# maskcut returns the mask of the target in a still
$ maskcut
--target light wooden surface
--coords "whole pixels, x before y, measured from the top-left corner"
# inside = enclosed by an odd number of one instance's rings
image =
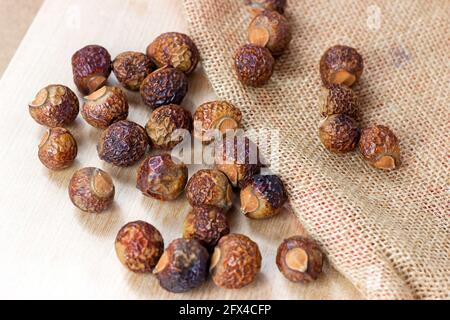
[[[189,208],[183,196],[175,202],[164,203],[142,196],[135,187],[135,167],[117,168],[98,160],[96,144],[100,131],[88,126],[80,116],[70,128],[79,143],[79,154],[73,167],[60,172],[52,172],[43,167],[37,157],[38,142],[45,129],[36,124],[28,114],[27,104],[41,87],[51,83],[61,83],[75,89],[71,76],[70,58],[74,51],[87,44],[97,43],[108,48],[112,56],[126,50],[145,50],[146,45],[160,33],[168,31],[188,32],[181,3],[176,0],[120,0],[98,1],[81,0],[73,1],[46,0],[0,82],[0,104],[2,112],[0,162],[1,191],[0,196],[0,250],[2,257],[0,267],[0,298],[37,298],[202,299],[341,299],[362,298],[356,289],[336,271],[327,265],[323,276],[315,283],[304,285],[290,283],[278,272],[274,260],[277,247],[283,238],[302,232],[301,226],[287,208],[281,215],[267,221],[250,221],[235,211],[230,213],[231,231],[248,235],[259,244],[263,258],[262,272],[255,283],[241,290],[226,290],[215,287],[211,280],[198,289],[186,294],[171,294],[161,289],[153,276],[132,274],[121,265],[115,255],[113,244],[118,229],[127,222],[139,219],[152,223],[162,232],[166,245],[173,239],[180,236],[182,222]],[[74,208],[67,195],[67,184],[74,170],[84,166],[97,166],[112,174],[116,187],[115,203],[111,211],[100,215],[89,215]],[[201,103],[216,98],[200,67],[190,79],[189,94],[182,104],[192,111]],[[144,125],[150,111],[141,102],[138,94],[127,92],[131,104],[130,119]],[[110,83],[116,84],[115,77],[111,76]]]

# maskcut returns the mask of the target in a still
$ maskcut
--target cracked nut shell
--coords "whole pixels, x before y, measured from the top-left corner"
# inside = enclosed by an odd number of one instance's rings
[[[276,11],[266,10],[254,17],[248,28],[248,38],[250,43],[262,47],[266,47],[275,56],[279,56],[285,51],[292,39],[292,36],[289,23],[285,17]]]
[[[72,59],[72,67],[74,83],[75,83],[79,91],[86,95],[91,93],[104,86],[111,72],[111,57],[108,51],[104,47],[96,45],[87,45],[73,54]]]
[[[153,110],[145,127],[146,131],[152,142],[152,147],[163,149],[171,149],[181,142],[183,140],[182,131],[179,136],[175,131],[183,129],[192,132],[192,118],[191,113],[178,105],[170,104]]]
[[[164,251],[164,244],[163,239],[159,231],[152,225],[143,221],[135,221],[125,224],[119,231],[115,240],[115,250],[120,262],[130,270],[137,273],[147,273],[153,270]]]
[[[269,10],[277,11],[278,13],[283,14],[287,4],[287,0],[245,0],[245,5],[247,5],[247,7],[250,13],[255,14],[255,15],[261,13],[262,11]]]
[[[147,48],[147,54],[155,63],[158,67],[169,66],[173,67],[187,74],[193,73],[199,61],[199,52],[194,42],[185,34],[174,32],[167,32],[169,33],[164,33],[157,37]]]
[[[322,86],[319,101],[319,109],[321,116],[326,117],[335,114],[345,114],[355,119],[359,117],[358,112],[358,101],[357,96],[351,88],[341,85],[331,84],[333,85]]]
[[[230,209],[232,205],[233,194],[232,187],[224,174],[218,170],[212,169],[203,169],[196,172],[189,180],[186,187],[186,198],[193,208],[199,206],[214,207],[226,211]]]
[[[361,135],[359,143],[359,150],[364,160],[365,160],[372,166],[379,169],[390,170],[400,167],[400,148],[398,139],[392,131],[388,127],[381,125],[374,125],[374,126],[363,129]]]
[[[336,114],[328,117],[323,121],[319,128],[319,136],[321,141],[325,148],[334,153],[338,153],[339,154],[354,151],[357,145],[360,135],[360,130],[356,121],[352,118],[344,114]]]
[[[268,82],[272,75],[275,61],[272,55],[268,49],[251,44],[245,44],[236,51],[234,58],[234,68],[238,78],[244,85],[255,87],[259,87],[264,85]]]
[[[100,158],[105,161],[114,165],[123,167],[132,165],[143,157],[149,145],[149,140],[144,128],[133,122],[126,120],[121,120],[110,125],[107,129],[103,131],[97,146],[97,150]]]
[[[92,126],[98,128],[105,129],[113,123],[121,120],[125,120],[128,116],[129,105],[126,97],[121,89],[117,87],[104,86],[86,97],[85,96],[85,101],[81,109],[81,113],[86,122]]]
[[[262,257],[257,244],[246,236],[239,234],[230,234],[221,238],[214,250],[211,260],[210,273],[215,284],[220,287],[228,289],[239,289],[253,282],[260,270]]]
[[[209,258],[208,252],[196,239],[176,239],[171,242],[164,252],[155,268],[153,272],[159,281],[160,286],[166,290],[171,292],[178,293],[186,292],[198,287],[206,281],[208,270],[207,266]]]
[[[275,175],[254,175],[249,181],[245,187],[240,191],[241,208],[241,212],[246,216],[253,219],[262,219],[271,217],[279,213],[281,208],[287,200],[287,194],[281,179]]]
[[[190,239],[192,238],[197,240],[209,250],[212,250],[222,236],[229,234],[230,230],[225,213],[219,209],[211,207],[196,207],[191,209],[191,210],[186,217],[183,227],[183,237]]]
[[[62,85],[49,85],[39,91],[32,102],[29,105],[29,110],[31,117],[38,123],[50,127],[59,127],[67,125],[73,122],[77,116],[79,111],[79,102],[77,97],[71,89]]]
[[[72,177],[69,184],[69,195],[72,202],[78,209],[91,213],[99,213],[109,208],[114,200],[115,188],[112,179],[108,173],[100,169],[92,167],[86,167],[75,172]]]
[[[137,172],[137,187],[144,195],[152,197],[159,200],[167,201],[176,199],[184,190],[188,176],[188,170],[185,164],[175,162],[170,154],[158,155],[148,156],[140,165]]]
[[[214,137],[214,132],[210,130],[218,130],[220,135],[225,134],[227,130],[235,130],[241,127],[242,114],[239,109],[227,101],[213,101],[204,103],[197,108],[193,115],[194,125],[194,136],[201,141],[205,143],[210,142]]]
[[[154,108],[170,104],[180,104],[187,93],[188,87],[188,80],[185,74],[177,69],[169,67],[163,67],[149,74],[142,83],[140,89],[140,93],[144,103],[148,106]]]
[[[328,49],[321,58],[320,63],[320,73],[323,84],[342,84],[350,87],[351,86],[357,83],[363,71],[364,64],[362,56],[353,48],[341,45],[337,45]]]
[[[278,248],[276,259],[276,263],[281,273],[288,279],[293,282],[302,282],[304,283],[316,280],[322,271],[323,261],[323,255],[319,247],[312,240],[299,236],[293,236],[283,241]]]
[[[118,81],[127,89],[134,91],[138,91],[142,82],[148,74],[152,72],[154,68],[153,64],[149,57],[145,54],[140,52],[127,51],[120,54],[113,60],[112,65],[112,70]]]
[[[48,129],[41,139],[38,149],[38,156],[43,165],[48,168],[54,170],[60,170],[69,167],[75,159],[77,155],[77,144],[75,139],[68,129],[57,127]]]

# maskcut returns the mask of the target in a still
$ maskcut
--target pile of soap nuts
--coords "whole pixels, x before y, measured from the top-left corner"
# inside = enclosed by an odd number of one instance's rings
[[[143,195],[163,201],[175,200],[185,191],[186,197],[192,207],[185,220],[181,238],[173,240],[165,249],[162,234],[152,225],[143,221],[129,222],[120,229],[115,240],[115,247],[118,258],[129,270],[139,273],[154,273],[163,289],[173,292],[185,292],[201,285],[210,273],[215,284],[223,288],[241,288],[253,282],[260,269],[262,257],[257,244],[245,235],[231,234],[226,215],[231,207],[235,188],[240,189],[241,211],[245,216],[254,219],[268,218],[278,214],[287,200],[286,191],[280,178],[274,175],[260,175],[260,163],[238,163],[240,146],[244,144],[245,160],[249,157],[251,140],[234,134],[231,139],[207,136],[210,129],[217,129],[221,134],[240,128],[242,115],[239,109],[225,101],[206,102],[198,107],[193,116],[180,105],[188,89],[187,76],[194,71],[199,60],[199,53],[195,44],[187,35],[171,32],[160,35],[147,48],[146,53],[126,51],[112,60],[107,49],[97,45],[89,45],[77,51],[72,57],[73,79],[78,90],[85,95],[81,110],[82,117],[89,125],[103,130],[97,145],[99,158],[115,166],[124,167],[130,166],[141,160],[136,176],[136,185]],[[67,86],[56,84],[41,89],[29,106],[30,115],[40,124],[49,127],[39,144],[38,158],[49,169],[58,170],[70,167],[77,155],[77,141],[66,126],[73,122],[79,113],[80,106],[76,94]],[[115,188],[112,177],[106,171],[93,167],[85,167],[74,172],[68,186],[70,200],[80,210],[91,213],[100,213],[110,208],[114,200]],[[307,282],[316,279],[322,270],[323,258],[319,248],[311,239],[296,236],[285,240],[279,247],[276,262],[279,269],[290,281]],[[182,141],[171,138],[175,129],[184,129],[192,133],[194,120],[202,124],[194,130],[194,136],[205,144],[215,143],[216,168],[199,170],[188,180],[187,166],[166,152]],[[119,87],[106,85],[111,70],[125,90],[140,91],[143,103],[153,109],[145,127],[128,120],[129,106],[125,91]],[[145,155],[150,148],[162,151],[155,155]],[[185,256],[195,257],[186,261]]]
[[[386,170],[390,170],[400,167],[400,149],[398,140],[394,134],[388,127],[381,125],[376,125],[365,128],[361,131],[358,124],[359,112],[358,99],[356,93],[350,88],[357,83],[362,74],[364,65],[362,56],[353,48],[341,45],[335,45],[327,50],[320,59],[320,73],[323,84],[319,101],[320,114],[325,118],[319,128],[319,137],[325,148],[334,153],[341,154],[353,151],[359,145],[359,152],[365,161],[375,168]]]

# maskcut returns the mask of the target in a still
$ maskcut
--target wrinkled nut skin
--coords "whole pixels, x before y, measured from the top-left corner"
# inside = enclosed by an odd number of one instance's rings
[[[229,234],[230,230],[225,213],[221,210],[211,207],[196,207],[191,210],[186,217],[183,227],[183,238],[199,240],[198,241],[209,250],[212,250],[222,236]]]
[[[287,48],[292,39],[292,36],[289,23],[285,17],[276,11],[266,10],[254,17],[248,28],[248,36],[249,42],[255,45],[268,48],[274,56],[280,56]]]
[[[39,91],[33,101],[29,105],[29,111],[32,118],[38,123],[45,126],[53,128],[68,125],[75,120],[79,112],[79,102],[77,97],[71,89],[62,85],[49,85]]]
[[[363,129],[361,135],[359,143],[359,150],[364,160],[365,160],[373,167],[385,170],[390,170],[398,168],[401,164],[400,155],[400,148],[398,139],[392,131],[388,127],[381,125],[374,125],[374,126]]]
[[[76,207],[83,211],[91,213],[99,213],[109,208],[114,200],[115,188],[112,179],[108,173],[100,169],[92,167],[87,167],[78,170],[73,175],[69,184],[69,195],[72,202]]]
[[[336,114],[328,117],[323,121],[319,128],[319,136],[321,141],[325,148],[334,153],[341,154],[353,151],[357,146],[360,135],[360,130],[356,121],[352,118],[344,114]]]
[[[203,169],[196,172],[189,180],[186,187],[186,198],[192,207],[204,206],[209,207],[215,207],[227,211],[231,208],[232,204],[233,194],[232,187],[229,182],[227,177],[223,173],[218,170],[212,169]]]
[[[359,118],[358,98],[356,94],[351,88],[341,85],[331,84],[333,85],[322,86],[319,101],[319,110],[321,115],[325,117],[336,114],[345,114],[355,119]]]
[[[215,137],[208,134],[208,130],[218,130],[220,134],[224,134],[228,130],[235,130],[241,127],[242,113],[238,108],[226,101],[212,101],[201,104],[196,110],[193,115],[194,127],[194,137],[207,144]]]
[[[265,10],[271,10],[276,11],[281,14],[283,14],[287,4],[287,0],[244,0],[245,6],[246,4],[249,11],[249,12],[255,15],[259,14],[260,13]]]
[[[143,127],[133,122],[126,120],[121,120],[110,125],[107,129],[103,131],[98,144],[97,149],[100,159],[117,166],[123,167],[132,165],[143,157],[149,145],[149,139]]]
[[[159,67],[170,66],[179,70],[188,75],[194,71],[199,61],[199,52],[194,42],[185,34],[174,32],[170,32],[159,35],[147,48],[147,54],[154,62]]]
[[[145,195],[159,200],[168,201],[176,199],[183,191],[187,182],[188,174],[188,170],[185,164],[181,163],[176,163],[172,158],[170,154],[164,154],[160,155],[148,156],[140,165],[137,172],[137,188]]]
[[[317,279],[322,271],[323,263],[324,258],[322,252],[315,242],[309,239],[299,236],[293,236],[283,241],[277,250],[276,263],[281,273],[289,280],[293,282],[299,282],[306,283]]]
[[[96,45],[87,45],[73,54],[72,59],[72,67],[74,83],[75,83],[79,91],[86,95],[91,93],[104,86],[111,72],[111,57],[108,51],[103,47]]]
[[[239,234],[230,234],[221,238],[218,243],[211,258],[211,262],[210,273],[215,284],[221,288],[232,289],[239,289],[253,282],[260,270],[262,257],[257,244],[246,236]]]
[[[341,84],[349,86],[349,87],[357,83],[363,71],[364,65],[362,56],[353,48],[341,45],[337,45],[328,49],[321,58],[320,63],[320,72],[322,81],[324,85],[333,84]]]
[[[270,52],[267,48],[261,47],[251,44],[245,44],[236,51],[234,58],[234,69],[240,82],[246,86],[259,87],[265,85],[272,76],[274,67],[275,60]]]
[[[225,137],[221,141],[217,141],[215,148],[215,167],[226,175],[233,187],[237,187],[241,188],[244,187],[251,177],[259,173],[261,166],[259,159],[259,152],[257,146],[250,141],[246,136],[235,136],[230,137]]]
[[[192,132],[192,118],[191,113],[180,106],[173,104],[154,109],[145,127],[147,133],[152,143],[152,147],[160,149],[171,149],[181,142],[184,137],[180,135],[179,137],[172,136],[176,130],[183,129],[189,132]]]
[[[77,143],[70,131],[64,128],[57,127],[48,129],[42,138],[38,149],[38,157],[44,166],[52,170],[58,170],[68,168],[73,162],[77,155]]]
[[[125,95],[121,89],[117,87],[104,86],[91,94],[91,95],[85,97],[85,101],[81,109],[81,113],[86,122],[92,126],[98,128],[105,129],[113,123],[121,120],[125,120],[128,116],[129,107],[127,99]]]
[[[120,262],[130,270],[137,273],[146,273],[151,272],[156,265],[164,250],[164,244],[163,239],[159,231],[152,225],[143,221],[136,221],[125,224],[119,231],[115,240],[115,250]]]
[[[262,219],[269,218],[279,213],[281,208],[287,200],[287,194],[281,179],[275,175],[254,175],[249,181],[245,187],[240,191],[241,208],[241,212],[247,217],[254,219]]]
[[[160,286],[169,292],[178,293],[183,293],[198,287],[205,282],[208,274],[208,267],[209,255],[207,250],[195,239],[176,239],[171,242],[164,252],[153,272],[159,281]]]
[[[144,103],[151,108],[157,108],[163,105],[174,104],[180,104],[183,100],[188,90],[188,80],[185,74],[177,69],[169,67],[163,67],[151,73],[145,78],[140,87],[140,93]]]
[[[152,62],[148,56],[143,53],[130,51],[127,51],[120,54],[113,60],[112,65],[112,70],[118,81],[127,89],[134,91],[138,91],[142,82],[148,74],[154,70],[154,66]]]

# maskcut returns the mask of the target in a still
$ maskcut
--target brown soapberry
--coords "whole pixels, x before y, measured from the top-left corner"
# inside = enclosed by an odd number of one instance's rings
[[[38,123],[50,127],[58,127],[67,125],[73,122],[77,116],[79,111],[79,102],[77,97],[71,89],[62,85],[49,85],[39,91],[33,101],[29,105],[29,110],[31,117]]]
[[[72,59],[72,63],[73,79],[79,91],[86,95],[91,93],[104,86],[111,72],[111,57],[108,51],[103,47],[96,45],[87,45],[73,54]]]
[[[218,243],[211,258],[210,273],[215,284],[220,287],[228,289],[239,289],[253,282],[260,270],[262,257],[257,244],[246,236],[239,234],[230,234],[221,238]]]
[[[345,153],[353,151],[357,146],[360,135],[360,130],[356,121],[352,118],[344,114],[335,114],[326,118],[319,127],[319,136],[321,141],[325,148],[334,153]]]
[[[69,167],[73,162],[77,155],[77,143],[70,131],[64,128],[57,127],[48,129],[41,139],[39,146],[38,156],[41,162],[48,168],[54,170],[60,170]]]
[[[269,80],[272,75],[275,61],[271,53],[267,48],[258,46],[251,44],[246,44],[237,50],[234,57],[234,66],[238,79],[245,85],[255,87],[259,87],[265,85]]]
[[[126,97],[121,89],[117,87],[104,86],[86,97],[85,98],[85,102],[81,109],[81,113],[86,122],[97,128],[105,129],[113,123],[127,118],[128,114],[129,105]]]
[[[181,142],[184,136],[181,130],[192,131],[192,117],[190,112],[179,106],[174,104],[170,104],[153,110],[147,123],[145,128],[154,148],[171,149]]]
[[[283,241],[278,248],[276,259],[276,263],[281,273],[289,280],[295,282],[301,282],[305,283],[317,279],[322,270],[323,262],[323,255],[319,247],[312,240],[299,236],[293,236]]]
[[[155,63],[158,67],[169,66],[173,67],[187,74],[189,74],[195,70],[199,60],[199,52],[195,44],[187,35],[176,32],[169,32],[159,35],[147,48],[147,54]]]
[[[151,73],[154,68],[153,64],[149,57],[143,53],[130,51],[128,51],[120,54],[113,60],[112,65],[112,69],[118,81],[127,89],[135,91],[138,91],[142,82],[149,73]]]
[[[163,154],[161,155],[148,156],[140,165],[137,172],[137,187],[143,194],[157,199],[166,201],[175,199],[184,191],[188,176],[188,169],[184,164],[172,159],[171,154]]]
[[[144,273],[151,272],[156,265],[164,250],[164,244],[163,239],[159,231],[152,225],[143,221],[135,221],[125,224],[119,231],[116,237],[115,244],[115,249],[117,256],[122,264],[126,266],[130,270],[137,273]]]
[[[287,1],[288,0],[244,0],[245,4],[246,4],[249,11],[253,14],[258,14],[262,12],[262,11],[269,10],[277,11],[278,13],[283,14],[286,7]]]
[[[196,239],[176,239],[171,242],[162,255],[153,272],[159,281],[160,286],[166,290],[171,292],[178,293],[186,292],[198,287],[206,281],[208,270],[207,266],[209,258],[208,252]]]
[[[321,116],[326,117],[335,114],[345,114],[353,118],[358,118],[358,101],[357,96],[352,89],[343,85],[331,84],[332,85],[322,86],[319,101],[319,109]]]
[[[149,139],[143,127],[133,122],[125,120],[121,120],[110,125],[107,129],[103,131],[98,144],[97,149],[100,159],[117,166],[121,166],[123,167],[132,165],[143,157],[149,145]]]
[[[400,166],[400,148],[398,139],[388,127],[381,125],[374,125],[374,126],[363,129],[359,143],[359,150],[364,160],[365,160],[372,166],[379,169],[389,170],[397,168]]]
[[[322,81],[324,85],[333,84],[342,84],[350,87],[358,81],[363,71],[363,58],[355,49],[347,46],[337,45],[328,49],[321,58],[320,63],[320,72]]]
[[[100,169],[92,167],[88,167],[80,169],[73,174],[69,184],[69,195],[72,202],[80,210],[92,213],[99,213],[109,208],[114,200],[115,188],[112,179],[108,173]]]

